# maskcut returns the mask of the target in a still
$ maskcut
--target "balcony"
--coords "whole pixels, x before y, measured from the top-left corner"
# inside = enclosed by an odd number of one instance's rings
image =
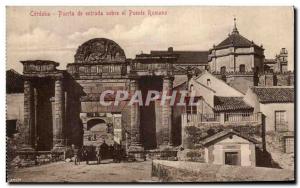
[[[262,122],[262,117],[261,113],[214,113],[210,114],[182,114],[182,126],[202,126],[206,124],[208,124],[213,125],[211,124],[220,125],[247,125],[251,124],[255,125],[263,123]]]

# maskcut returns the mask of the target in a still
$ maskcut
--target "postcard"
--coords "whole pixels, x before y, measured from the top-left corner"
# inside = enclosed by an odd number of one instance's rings
[[[8,183],[166,183],[175,182],[214,183],[237,182],[284,182],[295,183],[295,146],[294,47],[294,7],[182,6],[130,7],[104,6],[7,6],[6,11],[6,139],[6,170]]]

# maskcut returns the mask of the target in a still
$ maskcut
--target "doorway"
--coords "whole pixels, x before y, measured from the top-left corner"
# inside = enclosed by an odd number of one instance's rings
[[[109,123],[102,119],[92,119],[87,122],[87,131],[85,131],[84,136],[84,145],[88,145],[87,146],[91,145],[95,146],[99,146],[104,143],[108,145],[113,145],[114,143],[113,129],[113,125]]]
[[[157,147],[156,134],[156,118],[160,118],[156,116],[155,102],[151,101],[149,105],[147,106],[144,105],[140,107],[140,114],[141,136],[141,140],[145,149],[154,149]],[[162,91],[162,79],[161,77],[149,76],[144,76],[146,77],[141,77],[139,81],[139,87],[142,93],[143,100],[143,104],[145,104],[146,97],[148,93],[149,90]]]
[[[225,165],[240,165],[240,157],[239,152],[225,152]]]

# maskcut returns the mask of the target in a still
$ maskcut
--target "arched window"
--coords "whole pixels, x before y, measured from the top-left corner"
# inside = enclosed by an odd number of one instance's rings
[[[245,72],[245,66],[246,65],[242,64],[239,66],[239,71],[241,72]]]
[[[226,72],[226,66],[222,66],[220,69],[220,73],[222,74]]]

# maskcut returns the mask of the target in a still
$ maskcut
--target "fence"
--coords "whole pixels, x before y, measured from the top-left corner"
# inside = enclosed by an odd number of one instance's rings
[[[258,121],[258,117],[257,114],[251,113],[225,113],[224,116],[224,121],[227,122],[254,122]]]
[[[187,117],[187,121],[190,122],[219,122],[220,120],[220,114],[214,113],[216,114],[186,114]]]
[[[260,118],[261,118],[260,113],[214,113],[210,114],[183,114],[182,117],[183,125],[191,123],[219,123],[223,124],[230,123],[241,123],[250,122],[248,123],[255,122],[259,122]]]

